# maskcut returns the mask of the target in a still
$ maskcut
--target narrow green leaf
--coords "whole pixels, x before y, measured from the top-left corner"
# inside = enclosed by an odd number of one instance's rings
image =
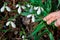
[[[44,22],[41,22],[41,23],[37,25],[35,29],[32,33],[31,35],[33,35],[40,31],[41,29],[45,27],[45,24],[41,24]]]
[[[50,31],[48,35],[50,39],[50,40],[54,40],[54,39],[53,35]]]
[[[48,31],[47,29],[43,31],[44,32],[39,33],[37,38],[35,38],[39,40],[44,34],[48,33]]]
[[[38,40],[43,36],[43,35],[47,33],[50,39],[50,40],[54,40],[53,34],[47,29],[45,30],[41,33],[39,33],[38,37],[34,38]]]
[[[29,12],[25,12],[21,13],[21,15],[26,16],[30,14]]]
[[[60,0],[58,0],[58,4],[60,4]]]

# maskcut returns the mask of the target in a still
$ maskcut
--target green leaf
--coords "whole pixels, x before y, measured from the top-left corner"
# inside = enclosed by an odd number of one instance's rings
[[[37,40],[38,37],[36,33],[34,36],[34,40]]]
[[[12,29],[7,29],[9,30],[0,30],[5,33],[11,30]]]
[[[43,24],[43,20],[41,23],[37,25],[35,29],[32,33],[31,35],[33,35],[40,31],[41,31],[41,29],[45,27],[45,24]]]
[[[51,10],[51,0],[46,0],[44,3],[43,8],[44,6],[45,11],[47,11],[49,13]]]
[[[58,4],[60,4],[60,0],[58,0]]]
[[[49,14],[45,11],[43,11],[42,14],[44,17],[48,15]]]
[[[19,34],[21,35],[19,36],[22,36],[23,32],[21,30]]]
[[[45,30],[37,36],[39,37],[37,38],[41,38],[44,34],[48,33],[48,30],[47,29]]]
[[[48,35],[50,39],[50,40],[54,40],[54,39],[53,35],[50,31]]]
[[[25,12],[21,13],[21,15],[25,16],[29,15],[29,12]]]
[[[54,40],[54,37],[52,33],[47,29],[45,30],[41,33],[39,33],[35,39],[39,40],[43,35],[47,33],[50,39],[50,40]]]
[[[42,0],[30,0],[31,3],[36,6],[42,6]]]

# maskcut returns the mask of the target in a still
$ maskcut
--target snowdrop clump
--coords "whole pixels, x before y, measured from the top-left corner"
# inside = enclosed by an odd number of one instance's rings
[[[16,24],[15,26],[14,22],[10,21],[9,20],[6,24],[6,26],[9,26],[11,23],[12,28],[16,28]]]
[[[37,15],[41,14],[42,13],[40,12],[45,10],[43,8],[38,6],[36,8],[34,5],[34,9],[32,5],[27,4],[28,9],[30,7],[29,13],[30,12],[32,12],[34,10],[32,9],[37,10]]]
[[[40,15],[42,11],[43,11],[45,10],[41,7],[37,6],[37,7],[29,4],[25,5],[29,8],[29,12],[31,13],[35,10],[38,16],[39,15]],[[17,10],[19,15],[20,14],[22,13],[22,10],[23,8],[25,11],[26,7],[24,6],[22,6],[18,4],[17,3],[16,8],[19,8]],[[1,9],[1,12],[4,12],[5,8],[9,13],[11,10],[8,6],[5,5],[7,4],[4,4]],[[32,18],[32,20],[31,18],[32,22],[35,22],[35,19],[34,14],[30,14],[26,16],[28,17],[27,18],[33,17]],[[11,24],[13,28],[15,27],[15,24],[11,21],[10,21],[6,23],[8,27],[9,24]],[[13,24],[14,25],[12,25],[12,24]],[[21,8],[22,8],[22,9],[21,9]]]
[[[40,15],[42,11],[43,11],[45,10],[41,7],[37,6],[38,7],[27,4],[27,7],[30,8],[29,11],[30,13],[34,12],[32,11],[35,10],[38,16],[39,15]],[[31,18],[32,22],[35,22],[35,19],[34,14],[30,14],[26,16],[28,17],[27,18],[33,17],[32,18],[32,20]]]
[[[28,7],[31,7],[29,11],[30,13],[34,10],[38,11],[36,12],[38,16],[39,15],[40,15],[42,10],[43,11],[45,10],[41,7],[35,7],[35,5],[33,9],[33,6],[28,4]],[[29,14],[28,16],[27,14],[27,18],[33,17],[32,18],[31,20],[33,21],[31,22],[35,22],[35,18],[33,14]]]
[[[9,12],[12,10],[7,6],[4,4],[0,10],[2,12],[4,12],[5,9]]]

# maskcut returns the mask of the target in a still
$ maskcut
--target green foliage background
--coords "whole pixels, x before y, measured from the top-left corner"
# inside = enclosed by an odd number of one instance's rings
[[[34,36],[34,40],[39,40],[39,38],[41,38],[44,34],[47,33],[50,39],[50,40],[54,40],[54,37],[53,34],[51,33],[51,31],[49,31],[48,27],[53,29],[54,30],[56,27],[54,26],[54,22],[49,25],[49,26],[47,26],[47,24],[40,17],[39,24],[36,26],[36,28],[34,29],[34,32],[33,31],[31,35],[33,35]],[[39,16],[43,18],[44,17],[47,16],[49,13],[53,11],[56,11],[60,9],[58,8],[60,4],[60,0],[58,0],[58,2],[55,2],[55,3],[52,0],[45,0],[45,2],[44,3],[42,3],[42,0],[30,0],[31,1],[32,5],[36,5],[36,6],[39,6],[44,8],[44,11],[41,13],[42,16]],[[37,32],[41,31],[43,28],[47,28],[42,32],[37,35]],[[42,17],[42,16],[44,16]],[[38,21],[37,21],[38,22]]]
[[[25,16],[30,15],[28,14],[34,14],[35,16],[35,22],[38,22],[38,26],[37,24],[36,28],[34,28],[34,31],[29,35],[28,36],[29,40],[33,35],[34,39],[35,40],[40,40],[40,39],[44,34],[48,34],[48,35],[50,39],[50,40],[54,40],[54,38],[53,33],[48,29],[51,28],[52,28],[52,30],[56,29],[55,25],[54,27],[54,22],[49,25],[48,26],[44,20],[43,22],[43,18],[49,14],[50,13],[54,11],[55,11],[59,10],[60,2],[60,0],[57,0],[58,1],[56,2],[53,1],[57,1],[55,0],[45,0],[42,4],[42,0],[29,0],[29,2],[25,2],[24,4],[27,4],[28,3],[34,6],[39,6],[43,8],[45,10],[43,11],[42,11],[40,15],[36,15],[36,12],[34,11],[31,13],[27,10],[30,10],[28,8],[24,10],[26,10],[26,11],[21,13],[20,15]],[[10,20],[17,17],[19,14],[16,14],[15,16],[8,19],[9,20]],[[20,34],[21,36],[24,31],[23,27],[22,29],[23,31],[20,32]],[[3,30],[3,32],[8,32],[5,30]],[[43,31],[41,30],[44,29]],[[20,5],[20,2],[19,3]],[[1,31],[1,30],[0,29],[0,31]],[[24,32],[24,34],[25,34],[25,33]]]

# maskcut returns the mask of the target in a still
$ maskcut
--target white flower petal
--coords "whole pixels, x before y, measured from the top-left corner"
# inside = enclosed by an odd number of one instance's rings
[[[24,6],[22,6],[22,9],[26,9],[26,7]]]
[[[44,10],[41,6],[41,10],[44,11]]]
[[[9,25],[11,21],[8,21],[6,24],[7,27]]]
[[[38,8],[39,7],[34,7],[34,10],[37,10]]]
[[[29,14],[31,15],[27,15],[27,18],[29,18],[33,15]]]
[[[28,5],[27,3],[27,7],[30,7],[29,3]]]
[[[6,5],[6,10],[9,12],[12,10],[7,6]]]
[[[33,14],[32,17],[32,22],[35,22],[35,18]]]
[[[21,11],[21,7],[18,8],[18,12],[20,15]]]
[[[30,8],[29,12],[32,13],[33,9],[34,8]]]
[[[40,6],[37,11],[38,16],[41,12]]]
[[[4,12],[5,8],[5,7],[4,5],[1,9],[1,12]]]
[[[24,35],[21,37],[24,38]]]
[[[16,28],[16,25],[12,22],[11,21],[11,26],[14,28]]]
[[[19,3],[18,5],[17,3],[16,8],[19,7]]]

